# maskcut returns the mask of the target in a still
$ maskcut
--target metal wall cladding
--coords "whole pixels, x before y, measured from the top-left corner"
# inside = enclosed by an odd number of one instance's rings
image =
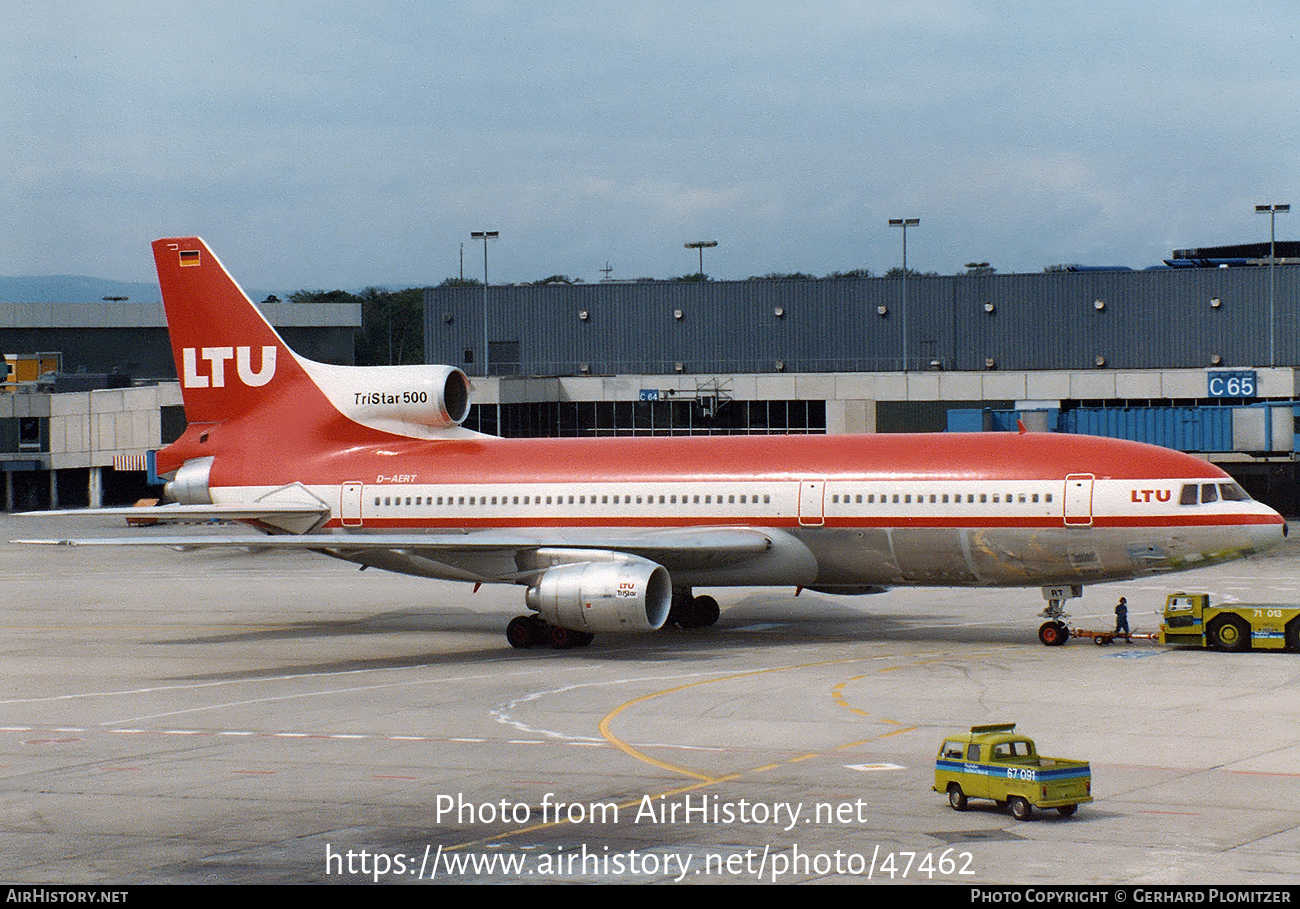
[[[520,373],[545,375],[632,373],[854,372],[911,369],[988,370],[1198,368],[1300,364],[1300,266],[1277,267],[1273,307],[1269,307],[1270,268],[1260,267],[974,276],[714,282],[652,282],[532,286],[491,286],[486,293],[490,339],[520,344]],[[481,371],[484,294],[482,286],[426,290],[426,353],[428,361],[463,366],[471,375]]]

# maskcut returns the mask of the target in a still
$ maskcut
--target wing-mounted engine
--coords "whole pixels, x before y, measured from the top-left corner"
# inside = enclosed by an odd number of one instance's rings
[[[451,366],[341,366],[302,361],[304,368],[341,414],[357,423],[386,432],[422,438],[459,425],[468,417],[470,402],[469,380],[461,370]]]
[[[546,569],[527,590],[526,603],[548,622],[567,629],[592,633],[613,632],[640,632],[656,630],[666,622],[671,604],[672,590],[669,574],[663,566],[636,556],[600,550],[538,550],[534,555],[542,562],[560,562]]]

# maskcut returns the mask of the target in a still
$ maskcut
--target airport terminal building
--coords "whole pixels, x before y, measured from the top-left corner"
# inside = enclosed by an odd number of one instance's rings
[[[804,432],[829,433],[968,430],[1014,431],[1022,421],[1028,429],[1124,437],[1197,453],[1223,466],[1257,497],[1290,514],[1300,513],[1296,472],[1297,368],[1300,364],[1300,269],[1289,258],[1270,268],[1265,258],[1179,260],[1179,266],[1149,270],[1083,269],[1036,274],[788,280],[641,282],[530,286],[447,287],[426,290],[426,361],[460,366],[476,381],[470,427],[508,436],[635,435]]]
[[[1083,269],[1045,273],[790,280],[604,282],[597,284],[431,288],[425,292],[425,362],[460,366],[473,380],[475,401],[467,426],[496,435],[529,436],[1014,431],[1018,428],[1132,438],[1202,455],[1230,471],[1254,496],[1289,514],[1300,514],[1296,419],[1300,398],[1300,251],[1280,243],[1274,268],[1265,244],[1242,257],[1176,257],[1177,266],[1151,270]],[[37,368],[0,386],[0,491],[5,510],[132,501],[152,488],[151,453],[176,438],[186,425],[160,304],[0,304],[0,343],[11,364]],[[361,311],[356,305],[271,303],[262,307],[295,351],[324,362],[350,363]]]

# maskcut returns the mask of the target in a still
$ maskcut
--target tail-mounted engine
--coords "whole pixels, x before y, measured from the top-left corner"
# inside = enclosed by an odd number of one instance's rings
[[[635,556],[599,551],[589,554],[599,561],[581,561],[556,565],[546,570],[527,591],[526,603],[548,622],[571,630],[595,633],[610,632],[640,632],[656,630],[666,621],[671,603],[672,591],[669,574],[663,566]],[[575,551],[562,551],[568,559],[582,556]]]
[[[304,362],[304,367],[338,410],[349,419],[372,428],[404,435],[423,437],[434,431],[458,426],[468,416],[470,404],[469,380],[461,370],[451,366],[379,366],[353,367]]]

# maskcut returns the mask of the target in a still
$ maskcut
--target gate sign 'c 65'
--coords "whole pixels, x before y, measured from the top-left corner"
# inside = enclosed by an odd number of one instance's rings
[[[1248,398],[1257,396],[1257,380],[1255,371],[1212,371],[1207,374],[1208,384],[1207,388],[1209,397],[1220,398]]]

